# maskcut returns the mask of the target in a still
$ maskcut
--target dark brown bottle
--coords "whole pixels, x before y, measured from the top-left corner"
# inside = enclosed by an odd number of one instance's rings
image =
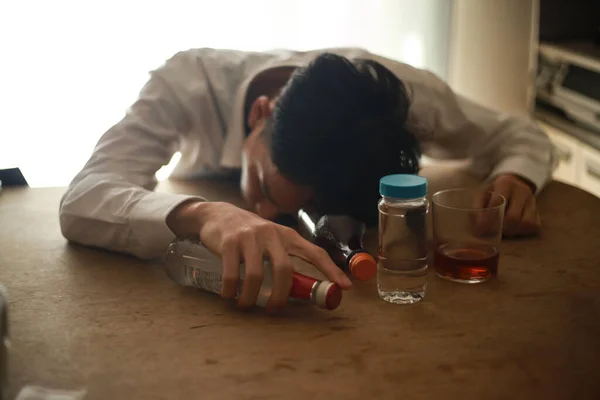
[[[366,229],[365,224],[348,216],[340,215],[329,215],[319,216],[301,209],[298,213],[298,219],[302,228],[307,231],[313,243],[325,249],[334,263],[344,270],[349,272],[358,279],[363,280],[370,280],[376,273],[377,265],[373,257],[363,249],[363,237]]]

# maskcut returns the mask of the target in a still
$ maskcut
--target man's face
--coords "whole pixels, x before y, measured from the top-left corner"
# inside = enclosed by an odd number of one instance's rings
[[[309,206],[313,197],[312,191],[308,188],[294,183],[281,175],[271,159],[269,150],[260,136],[262,130],[261,126],[257,125],[245,141],[242,157],[242,170],[241,187],[244,198],[251,208],[260,216],[267,219],[272,219],[281,214],[295,214],[300,208]],[[257,123],[264,125],[264,120]]]

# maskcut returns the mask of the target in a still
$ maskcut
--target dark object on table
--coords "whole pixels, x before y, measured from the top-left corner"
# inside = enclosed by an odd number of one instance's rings
[[[1,187],[29,186],[28,183],[19,168],[10,168],[8,169],[0,169],[0,177]]]
[[[273,222],[284,226],[293,228],[297,225],[297,221],[296,220],[292,215],[286,214],[282,214],[275,218]]]
[[[309,234],[312,241],[319,246],[325,249],[334,263],[344,270],[349,271],[352,275],[361,280],[369,280],[375,275],[377,267],[374,258],[363,249],[363,237],[366,230],[365,224],[351,217],[342,215],[328,215],[320,216],[313,214],[301,209],[298,213],[298,219],[300,224]]]

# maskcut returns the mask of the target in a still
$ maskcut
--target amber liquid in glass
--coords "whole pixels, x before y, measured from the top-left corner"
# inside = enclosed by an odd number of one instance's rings
[[[438,247],[435,253],[434,263],[436,272],[440,277],[454,281],[472,283],[483,281],[487,280],[496,276],[497,274],[499,259],[499,253],[497,248],[491,245],[467,243],[448,243]]]

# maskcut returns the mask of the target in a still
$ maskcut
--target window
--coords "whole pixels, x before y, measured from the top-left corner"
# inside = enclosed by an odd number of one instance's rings
[[[122,117],[126,108],[132,103],[152,70],[177,51],[197,47],[216,47],[246,50],[263,50],[273,48],[307,49],[334,46],[359,46],[383,55],[429,69],[445,77],[450,2],[435,0],[376,0],[369,2],[361,0],[255,0],[250,2],[241,0],[170,0],[109,0],[93,2],[70,0],[23,0],[1,3],[0,8],[0,84],[3,93],[0,99],[0,167],[19,166],[32,186],[66,186],[87,160],[99,136]]]

